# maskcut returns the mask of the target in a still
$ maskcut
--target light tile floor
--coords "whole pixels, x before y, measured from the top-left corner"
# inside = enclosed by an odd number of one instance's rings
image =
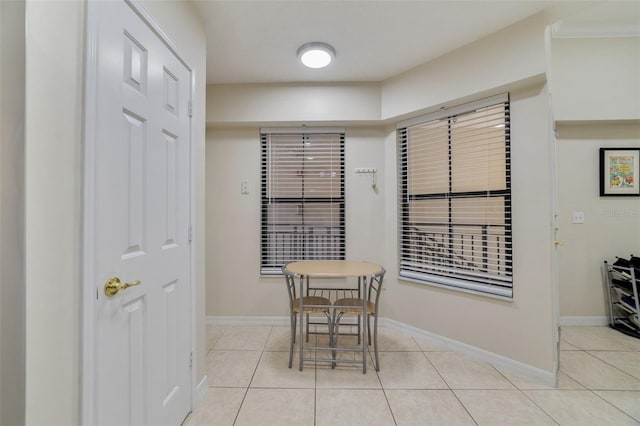
[[[296,367],[288,369],[289,328],[270,326],[208,326],[207,331],[209,353],[207,357],[209,388],[198,408],[185,420],[185,426],[208,425],[309,425],[313,426],[396,425],[613,425],[640,425],[640,340],[627,336],[607,327],[562,327],[559,386],[553,389],[468,357],[386,328],[379,329],[381,371],[376,373],[370,361],[366,375],[355,365],[338,366],[334,371],[324,363],[307,363],[301,373]],[[341,344],[355,344],[347,338],[342,338]]]

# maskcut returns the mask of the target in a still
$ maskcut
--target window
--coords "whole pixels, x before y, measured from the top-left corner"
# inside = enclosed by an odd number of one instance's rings
[[[507,94],[491,98],[403,122],[398,125],[400,219],[399,268],[401,277],[474,292],[512,298],[512,246],[509,101]]]
[[[345,210],[344,187],[344,132],[340,130],[326,130],[297,132],[282,130],[263,129],[261,133],[262,161],[261,216],[261,274],[280,274],[282,265],[294,260],[340,260],[345,258]]]

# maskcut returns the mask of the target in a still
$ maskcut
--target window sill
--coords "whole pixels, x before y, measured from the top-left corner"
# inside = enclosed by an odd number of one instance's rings
[[[504,296],[477,291],[465,288],[442,284],[430,281],[421,280],[413,278],[402,276],[398,276],[397,279],[400,284],[407,283],[417,284],[425,286],[434,287],[447,290],[454,292],[465,293],[484,297],[496,300],[499,300],[509,302],[513,302],[514,300],[513,296]]]

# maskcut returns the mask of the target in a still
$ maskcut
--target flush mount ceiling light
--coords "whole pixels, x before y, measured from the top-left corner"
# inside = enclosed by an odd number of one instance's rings
[[[304,65],[310,68],[321,68],[325,67],[331,63],[336,53],[334,48],[328,44],[321,42],[313,42],[302,45],[297,51],[297,55]]]

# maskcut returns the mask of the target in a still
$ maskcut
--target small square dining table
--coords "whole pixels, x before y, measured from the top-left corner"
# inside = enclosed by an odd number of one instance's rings
[[[368,328],[367,311],[367,288],[373,278],[385,270],[382,266],[371,262],[343,260],[307,260],[288,263],[282,271],[299,279],[299,291],[298,295],[300,308],[299,317],[299,336],[300,340],[299,349],[299,368],[302,372],[304,360],[304,349],[336,350],[335,346],[323,347],[305,347],[304,342],[304,329],[303,325],[304,311],[303,299],[304,295],[304,282],[312,278],[358,278],[358,288],[361,287],[363,303],[362,310],[363,314],[361,343],[362,357],[363,373],[366,373],[367,326]],[[308,361],[319,361],[315,358]],[[333,363],[341,361],[333,359]],[[327,306],[328,310],[333,307]]]

